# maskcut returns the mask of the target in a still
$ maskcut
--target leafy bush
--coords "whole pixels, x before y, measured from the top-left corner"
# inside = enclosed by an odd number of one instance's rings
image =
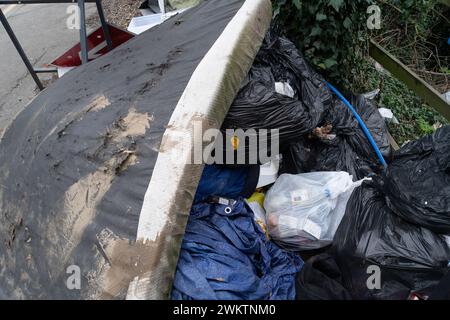
[[[319,71],[335,84],[345,89],[355,91],[361,91],[366,89],[366,66],[363,62],[368,53],[368,30],[366,24],[368,18],[367,9],[374,2],[370,0],[317,0],[311,1],[291,0],[273,0],[275,23],[279,31],[293,41],[304,54],[306,59]]]
[[[374,39],[425,80],[442,93],[450,90],[450,76],[446,67],[450,64],[450,47],[447,42],[448,41],[450,26],[450,7],[444,5],[439,3],[435,0],[377,0],[382,12],[382,21],[380,30],[374,30],[371,35]]]
[[[448,35],[448,18],[449,8],[438,4],[432,0],[276,0],[272,0],[274,8],[275,24],[279,32],[294,41],[310,63],[330,81],[348,91],[359,92],[370,91],[380,87],[379,104],[391,109],[400,123],[389,125],[390,132],[400,145],[409,140],[413,140],[434,131],[434,126],[447,125],[448,121],[433,109],[422,102],[420,98],[399,81],[385,72],[380,72],[374,68],[373,60],[368,57],[368,36],[374,37],[408,65],[413,65],[417,68],[432,68],[434,76],[439,71],[443,76],[423,77],[434,84],[444,81],[441,87],[446,90],[448,83],[445,77],[449,72],[448,66],[449,46],[444,40]],[[366,24],[368,19],[367,8],[373,4],[380,5],[382,21],[380,30],[369,31]]]
[[[279,0],[272,0],[274,8],[275,24],[279,32],[291,39],[303,53],[313,67],[341,89],[354,92],[365,92],[380,88],[381,92],[379,98],[380,105],[392,110],[401,124],[389,124],[390,131],[396,141],[400,144],[433,132],[436,126],[447,125],[448,121],[433,109],[422,102],[420,98],[404,84],[385,72],[375,70],[373,60],[368,57],[368,40],[370,35],[408,65],[412,65],[421,76],[444,92],[448,89],[448,85],[450,46],[445,42],[448,37],[450,8],[432,0]],[[370,31],[367,27],[367,8],[374,3],[381,7],[381,29]],[[418,69],[430,69],[434,72],[425,71],[420,74]]]
[[[433,126],[438,127],[442,125],[448,125],[448,121],[434,109],[423,103],[417,95],[404,84],[385,71],[381,73],[372,66],[369,65],[367,75],[368,82],[372,89],[379,88],[381,89],[378,99],[379,105],[391,109],[400,124],[389,123],[389,130],[396,142],[400,145],[408,141],[417,139],[433,132],[435,128]]]

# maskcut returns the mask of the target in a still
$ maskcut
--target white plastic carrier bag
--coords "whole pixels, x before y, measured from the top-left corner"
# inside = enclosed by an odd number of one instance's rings
[[[352,176],[345,172],[313,172],[294,175],[290,174],[282,174],[266,195],[264,204],[267,215],[267,223],[271,238],[286,249],[295,250],[304,250],[317,249],[330,244],[339,225],[345,213],[347,203],[353,190],[361,184],[363,180],[352,182]]]

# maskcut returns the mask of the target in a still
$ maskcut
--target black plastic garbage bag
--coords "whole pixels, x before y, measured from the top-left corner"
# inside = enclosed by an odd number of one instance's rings
[[[450,234],[450,125],[438,130],[433,134],[416,141],[410,142],[395,153],[394,158],[386,173],[384,190],[388,205],[397,215],[410,222],[430,229],[437,233]]]
[[[254,129],[259,137],[259,129],[278,129],[280,146],[286,145],[290,142],[297,140],[299,136],[308,133],[320,123],[323,118],[324,112],[330,105],[332,96],[323,78],[313,70],[312,70],[293,43],[269,31],[250,71],[241,85],[241,88],[232,105],[222,126],[222,130],[231,129]],[[232,137],[226,135],[225,143],[229,145]],[[262,140],[263,144],[254,149],[265,147],[266,140]],[[249,153],[249,147],[246,143],[246,152]]]
[[[296,300],[348,300],[352,299],[350,292],[344,287],[342,273],[333,256],[326,253],[324,253],[313,257],[306,262],[301,270],[298,274],[296,280]]]
[[[442,276],[441,272],[432,270],[411,272],[407,271],[391,269],[380,269],[380,289],[370,287],[367,285],[373,286],[375,282],[371,278],[374,274],[372,270],[374,264],[368,261],[363,261],[355,257],[347,256],[340,258],[330,254],[325,253],[312,258],[305,263],[302,269],[298,274],[296,280],[296,300],[371,300],[376,299],[405,300],[414,297],[419,297],[424,298],[437,296],[437,299],[442,299],[442,294],[437,294],[439,289],[445,295],[446,291],[440,289],[447,283],[439,280]],[[424,289],[412,291],[410,283],[421,282]]]
[[[340,100],[336,98],[332,106],[328,110],[323,121],[312,131],[310,135],[299,138],[297,142],[293,143],[283,154],[283,172],[294,174],[313,171],[345,171],[350,173],[356,181],[374,172],[379,174],[383,169],[376,154],[357,121],[346,105]],[[375,101],[366,99],[363,95],[351,97],[350,101],[366,125],[384,157],[388,161],[391,156],[392,151],[389,140],[388,130],[384,120],[378,111]]]
[[[429,297],[430,300],[450,300],[450,273],[448,273],[445,277],[441,279],[441,280]]]
[[[420,292],[422,296],[429,294],[433,288],[449,270],[450,249],[443,237],[426,228],[412,224],[395,215],[386,204],[384,196],[378,189],[378,183],[364,182],[362,186],[354,191],[347,205],[346,213],[336,233],[331,251],[343,273],[344,285],[351,293],[354,299],[406,299],[411,292]],[[378,266],[380,270],[381,281],[380,288],[371,288],[367,285],[370,275],[369,266]]]

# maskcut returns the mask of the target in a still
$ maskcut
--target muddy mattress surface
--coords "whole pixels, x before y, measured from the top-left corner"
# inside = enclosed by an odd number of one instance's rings
[[[177,16],[129,41],[112,52],[69,73],[41,93],[15,120],[5,133],[0,145],[0,298],[12,299],[17,298],[124,298],[133,275],[139,274],[139,264],[129,247],[135,239],[143,198],[152,174],[162,136],[173,110],[197,65],[245,1],[238,0],[222,1],[208,1]]]

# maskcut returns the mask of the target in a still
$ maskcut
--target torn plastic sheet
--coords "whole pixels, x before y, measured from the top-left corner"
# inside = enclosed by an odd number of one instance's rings
[[[132,18],[127,28],[128,31],[136,34],[140,34],[145,31],[150,29],[162,23],[168,19],[187,10],[187,9],[176,10],[165,13],[158,13],[136,17]]]

